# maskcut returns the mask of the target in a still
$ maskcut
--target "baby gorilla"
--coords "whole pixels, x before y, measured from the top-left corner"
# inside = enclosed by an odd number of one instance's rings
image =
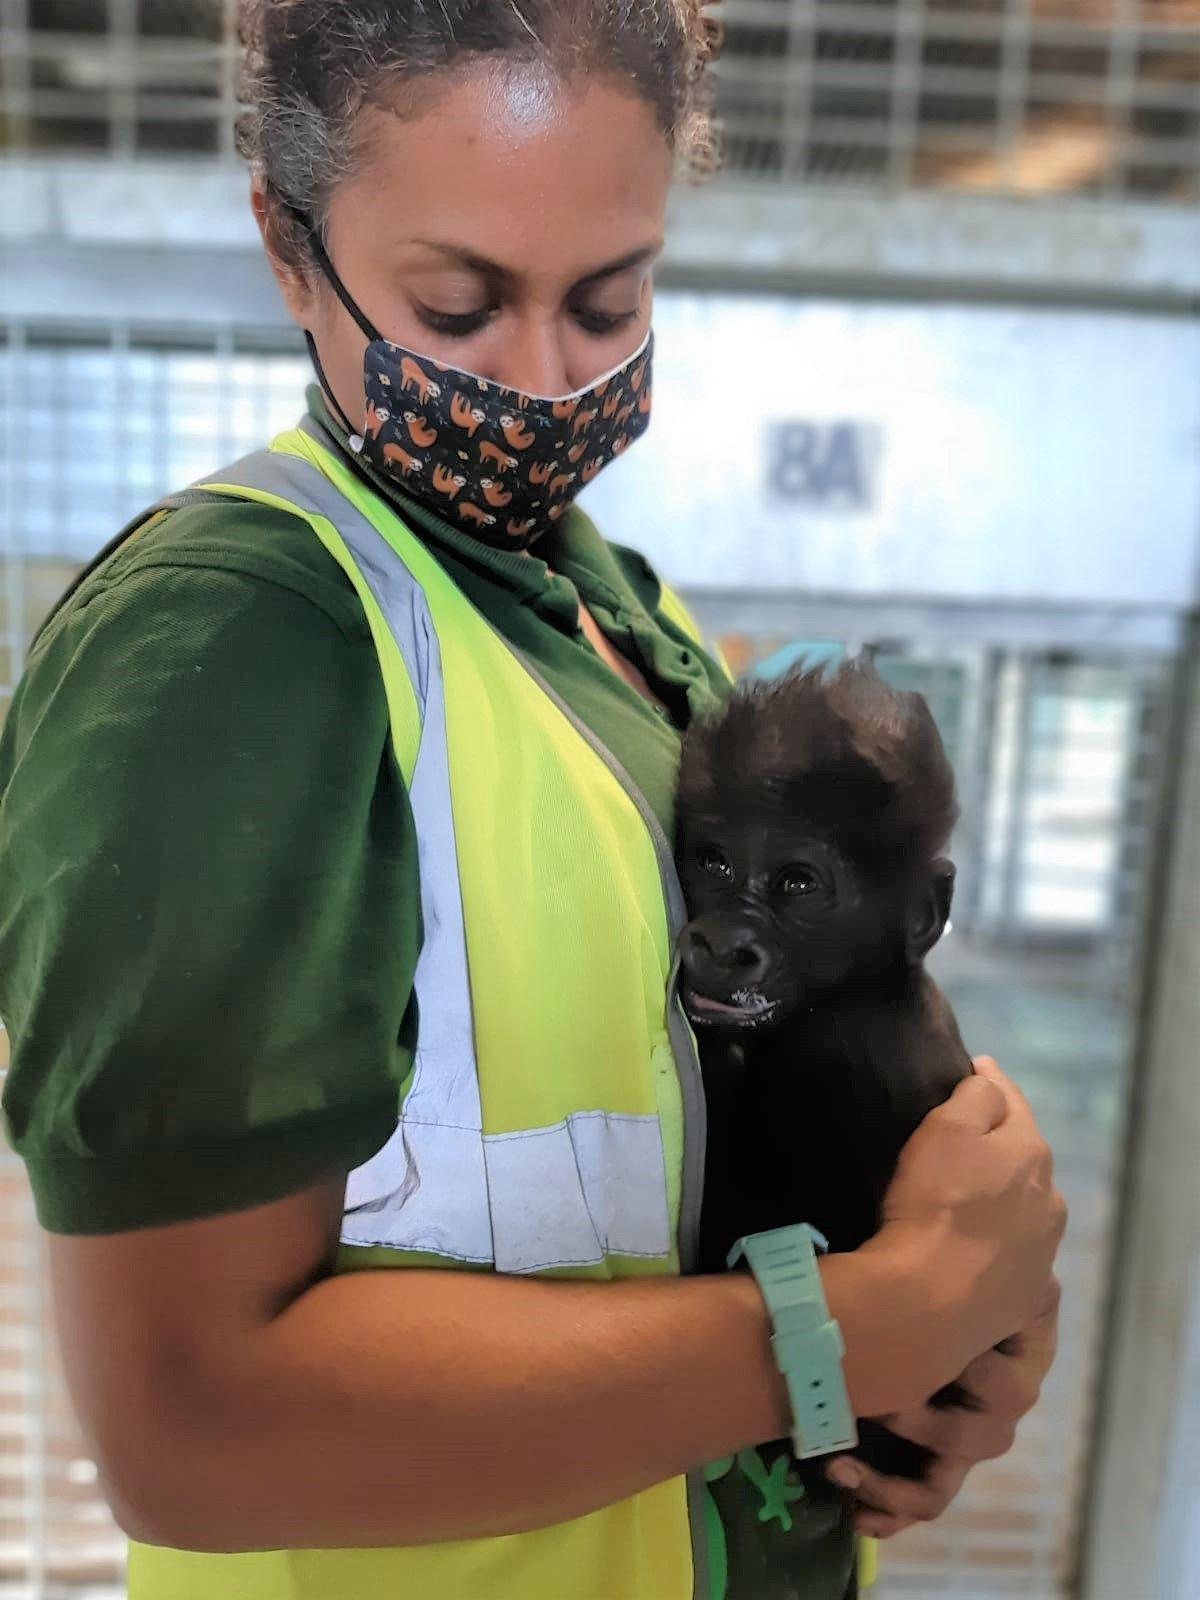
[[[691,919],[680,939],[682,999],[701,1044],[708,1113],[708,1144],[701,1232],[701,1271],[723,1272],[729,1247],[744,1234],[807,1221],[825,1234],[833,1251],[852,1251],[879,1230],[881,1201],[904,1143],[924,1117],[973,1069],[949,1006],[922,966],[949,916],[955,867],[941,856],[957,816],[954,777],[928,706],[919,695],[894,693],[868,665],[855,662],[825,678],[819,668],[739,688],[716,716],[695,724],[684,742],[678,793],[678,864]],[[860,1454],[880,1471],[919,1479],[930,1459],[926,1451],[869,1422],[860,1424]],[[837,1501],[818,1460],[797,1469],[812,1500]],[[953,1384],[936,1398],[938,1404],[964,1403],[963,1393]]]

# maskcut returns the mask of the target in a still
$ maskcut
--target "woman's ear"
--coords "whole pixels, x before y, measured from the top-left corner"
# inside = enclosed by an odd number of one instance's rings
[[[907,953],[910,964],[916,965],[920,963],[941,938],[950,915],[956,871],[955,865],[944,857],[931,862],[927,878],[915,890],[910,908],[907,935]]]
[[[312,281],[297,259],[294,241],[285,235],[278,208],[273,204],[262,179],[256,176],[251,186],[251,206],[263,240],[265,251],[290,316],[302,329],[312,326],[316,313],[316,297]]]

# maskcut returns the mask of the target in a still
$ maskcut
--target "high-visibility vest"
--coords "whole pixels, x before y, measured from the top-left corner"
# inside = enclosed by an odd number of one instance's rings
[[[338,1270],[417,1265],[608,1281],[695,1269],[703,1173],[706,1112],[695,1042],[674,990],[671,950],[685,912],[668,842],[657,820],[618,763],[515,648],[492,628],[395,513],[306,423],[197,487],[270,504],[304,518],[352,582],[366,610],[386,690],[395,756],[408,788],[417,828],[423,941],[415,977],[420,1026],[415,1061],[392,1139],[348,1179]],[[130,1600],[708,1600],[704,1475],[701,1467],[589,1514],[533,1532],[416,1546],[215,1554],[130,1545]],[[678,598],[667,594],[663,609],[694,633]],[[470,1463],[464,1463],[463,1496],[471,1496]]]

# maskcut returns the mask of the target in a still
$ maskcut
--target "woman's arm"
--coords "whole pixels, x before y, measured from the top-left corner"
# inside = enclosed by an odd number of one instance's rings
[[[585,1284],[451,1271],[376,1271],[329,1276],[345,1190],[340,1179],[253,1211],[107,1237],[51,1237],[55,1297],[69,1383],[117,1518],[133,1538],[208,1551],[423,1543],[527,1530],[583,1514],[746,1445],[786,1434],[787,1398],[770,1353],[768,1320],[753,1280],[743,1275]],[[822,1264],[831,1310],[843,1325],[851,1400],[859,1413],[907,1410],[1034,1311],[1061,1232],[1061,1200],[1040,1186],[1045,1145],[1023,1125],[1018,1102],[981,1078],[962,1087],[909,1166],[906,1215],[860,1251]],[[976,1184],[957,1194],[956,1151],[971,1150]],[[915,1196],[929,1182],[937,1200],[923,1211]],[[938,1166],[955,1174],[944,1194],[935,1189]]]
[[[519,1531],[583,1514],[750,1442],[787,1433],[787,1399],[769,1354],[769,1323],[756,1287],[748,1277],[644,1280],[611,1284],[551,1282],[467,1272],[404,1270],[325,1275],[340,1218],[344,1185],[340,1180],[251,1212],[103,1238],[51,1237],[55,1295],[69,1381],[117,1519],[134,1538],[209,1550],[420,1543]]]

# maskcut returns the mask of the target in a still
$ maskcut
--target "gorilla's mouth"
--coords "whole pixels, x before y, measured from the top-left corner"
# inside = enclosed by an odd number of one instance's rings
[[[733,992],[730,1001],[720,1001],[686,986],[682,990],[683,1001],[690,1020],[695,1023],[745,1027],[760,1026],[771,1018],[780,1007],[780,1002],[769,1000],[758,991],[750,989]]]

